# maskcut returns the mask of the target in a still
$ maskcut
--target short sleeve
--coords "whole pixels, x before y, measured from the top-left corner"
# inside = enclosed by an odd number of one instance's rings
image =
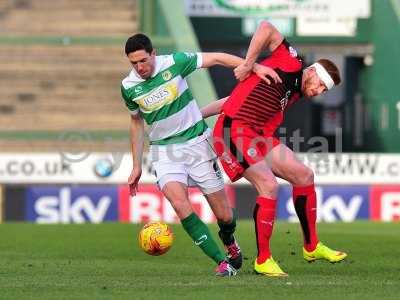
[[[276,67],[278,67],[282,70],[286,72],[297,72],[303,68],[303,63],[297,52],[294,47],[293,48],[285,38],[280,45],[273,51],[270,58],[277,62]],[[268,57],[265,61],[269,61]]]
[[[128,106],[127,107],[132,115],[136,115],[139,111],[139,107],[137,103],[131,100],[131,98],[129,94],[129,91],[124,88],[122,84],[121,86],[121,94],[126,106]]]
[[[189,75],[194,71],[202,66],[202,57],[201,53],[176,52],[173,56],[175,63],[179,69],[179,73],[184,77],[188,76]]]

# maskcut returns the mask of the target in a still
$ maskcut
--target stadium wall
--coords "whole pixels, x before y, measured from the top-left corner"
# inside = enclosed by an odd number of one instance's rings
[[[152,38],[154,45],[161,54],[170,53],[176,51],[193,52],[197,52],[201,51],[197,38],[191,23],[185,14],[182,0],[170,0],[166,1],[158,0],[140,0],[140,29]],[[212,100],[217,99],[215,90],[207,70],[198,70],[188,77],[188,83],[195,98],[199,105],[203,106]],[[210,124],[214,124],[214,119],[212,118],[206,121]]]
[[[146,158],[138,194],[134,197],[129,196],[128,187],[124,183],[131,168],[130,154],[91,153],[78,161],[72,161],[70,157],[57,153],[17,153],[12,155],[0,153],[0,181],[3,185],[3,211],[4,221],[9,222],[21,221],[50,224],[61,223],[90,223],[113,222],[136,223],[161,220],[171,223],[179,222],[169,203],[158,190]],[[357,220],[367,220],[391,222],[400,221],[400,156],[396,154],[389,155],[363,154],[326,154],[315,161],[308,159],[307,164],[313,168],[316,174],[316,189],[319,209],[317,218],[322,222],[351,222]],[[246,219],[252,218],[252,213],[256,196],[255,190],[243,181],[231,185],[227,179],[227,190],[231,205],[237,208],[239,218]],[[281,181],[278,196],[278,219],[291,222],[297,221],[291,198],[292,194],[291,187]],[[194,209],[205,222],[214,222],[215,219],[203,195],[196,189],[190,189],[190,198]]]
[[[397,88],[400,69],[400,61],[396,58],[400,52],[400,44],[398,38],[400,31],[400,5],[398,0],[371,0],[371,17],[363,19],[358,19],[355,33],[347,36],[335,35],[299,35],[297,31],[298,23],[295,19],[283,21],[290,21],[286,26],[290,28],[286,34],[290,42],[308,59],[314,60],[314,54],[336,57],[340,56],[345,60],[346,66],[343,70],[345,81],[343,85],[346,93],[343,97],[343,104],[337,107],[331,104],[330,110],[335,111],[342,128],[344,128],[345,151],[368,152],[384,152],[389,153],[400,152],[400,140],[394,137],[399,136],[400,126],[400,98]],[[258,18],[252,20],[251,16],[234,17],[229,15],[225,17],[211,16],[192,16],[191,20],[201,45],[209,50],[218,51],[222,50],[232,52],[244,56],[249,42],[251,32],[244,33],[244,24],[246,19],[255,24]],[[236,82],[229,73],[220,71],[218,76],[214,76],[214,82],[218,82],[218,91],[220,96],[228,94]],[[316,120],[321,113],[315,104]],[[224,80],[217,80],[224,74]],[[219,28],[211,32],[209,28]],[[290,122],[295,122],[289,117]]]

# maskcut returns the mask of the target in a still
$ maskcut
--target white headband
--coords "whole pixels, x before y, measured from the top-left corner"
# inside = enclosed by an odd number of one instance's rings
[[[314,63],[311,67],[314,67],[318,76],[321,80],[326,86],[328,90],[332,89],[334,86],[335,85],[333,79],[322,65],[318,63]]]

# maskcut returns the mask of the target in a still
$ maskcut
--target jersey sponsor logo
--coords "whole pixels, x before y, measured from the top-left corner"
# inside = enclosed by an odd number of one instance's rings
[[[291,91],[290,90],[286,92],[285,97],[280,100],[281,107],[282,111],[285,110],[286,107],[288,102],[291,95]]]
[[[291,46],[289,48],[289,52],[292,57],[297,57],[298,55],[297,51]]]
[[[134,92],[137,94],[139,94],[143,92],[143,88],[140,86],[138,86],[134,88]]]
[[[150,112],[158,109],[165,105],[166,105],[174,101],[178,96],[178,87],[174,84],[166,84],[161,87],[152,93],[148,96],[138,100],[138,103],[141,109],[145,112]]]
[[[166,72],[165,70],[162,74],[162,78],[166,81],[169,81],[172,77],[172,73],[168,70]]]

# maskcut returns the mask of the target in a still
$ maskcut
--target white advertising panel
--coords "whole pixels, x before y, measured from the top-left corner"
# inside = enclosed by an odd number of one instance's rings
[[[310,16],[306,17],[300,16],[297,19],[297,24],[296,31],[298,36],[346,36],[351,37],[356,35],[357,27],[357,19],[351,17],[319,16]]]
[[[107,183],[114,183],[121,184],[126,183],[132,168],[132,159],[130,153],[90,153],[79,159],[72,159],[60,153],[1,153],[0,158],[0,184],[20,184],[41,183],[45,184],[62,183],[102,184]],[[366,153],[354,154],[349,153],[343,154],[320,154],[304,153],[297,156],[315,172],[315,183],[321,184],[400,184],[400,154],[370,154]],[[146,155],[143,160],[141,183],[155,183],[155,178],[151,172]],[[247,183],[244,179],[237,183]]]
[[[130,154],[120,153],[89,153],[79,156],[66,155],[62,153],[4,153],[0,155],[0,183],[7,183],[19,184],[34,183],[122,183],[126,182],[132,168],[132,160]],[[146,181],[150,176],[148,171],[144,166],[143,171],[143,177]]]
[[[310,16],[318,15],[359,18],[368,18],[371,14],[371,5],[370,0],[359,0],[355,1],[339,0],[249,0],[185,0],[185,8],[187,15],[191,16],[214,17],[218,16],[223,17],[230,17],[235,16],[239,17],[245,15],[253,15],[275,17],[287,17]]]

